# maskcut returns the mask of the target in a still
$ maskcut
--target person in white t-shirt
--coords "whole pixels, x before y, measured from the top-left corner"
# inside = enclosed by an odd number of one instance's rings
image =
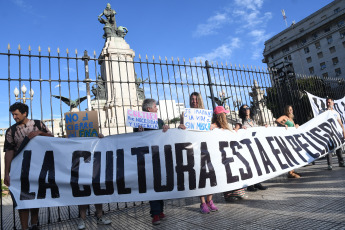
[[[343,138],[345,138],[345,130],[340,117],[339,113],[335,110],[333,109],[334,103],[334,102],[333,98],[329,97],[328,96],[326,100],[327,108],[323,111],[327,111],[329,110],[334,114],[335,118],[339,123],[342,128],[343,132]],[[338,158],[339,166],[340,167],[345,167],[344,160],[342,154],[342,149],[340,148],[336,150],[336,154]],[[327,155],[328,170],[332,170],[332,152],[333,151],[329,152],[328,157]]]

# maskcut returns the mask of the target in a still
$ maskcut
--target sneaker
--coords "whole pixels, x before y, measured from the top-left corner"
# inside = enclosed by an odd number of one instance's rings
[[[264,186],[260,183],[257,184],[256,185],[255,183],[254,188],[256,188],[260,190],[266,190],[269,188],[265,186]]]
[[[293,172],[294,173],[288,173],[288,176],[286,177],[291,178],[295,178],[296,179],[301,177],[297,174]]]
[[[213,212],[218,211],[218,209],[214,204],[212,200],[208,201],[210,202],[207,202],[207,206],[209,210]]]
[[[166,218],[166,216],[163,212],[159,214],[160,221],[161,220],[165,220]]]
[[[328,170],[332,170],[332,165],[328,165],[328,169],[327,167]]]
[[[103,216],[99,218],[97,218],[97,224],[104,225],[108,225],[112,223],[112,221],[107,218]]]
[[[200,212],[203,214],[209,214],[210,212],[210,211],[206,203],[202,203],[200,206]]]
[[[78,228],[79,230],[84,229],[85,229],[85,224],[84,220],[80,218],[78,222]]]
[[[247,190],[251,192],[255,192],[259,189],[255,188],[252,184],[251,186],[249,186],[248,185]]]
[[[159,215],[154,215],[152,220],[152,224],[154,225],[158,225],[162,222],[160,222],[160,218]]]
[[[239,199],[244,200],[250,199],[249,198],[249,196],[245,194],[245,195],[239,197]]]

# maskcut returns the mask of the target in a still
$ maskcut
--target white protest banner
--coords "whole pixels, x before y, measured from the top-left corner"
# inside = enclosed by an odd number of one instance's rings
[[[155,129],[159,129],[157,113],[153,113],[141,111],[137,111],[129,109],[128,108],[127,113],[126,126],[137,128],[140,126],[141,126],[144,128]]]
[[[210,127],[212,118],[213,112],[212,110],[196,109],[190,108],[185,108],[184,115],[184,124],[188,130],[205,131],[210,131]]]
[[[321,113],[322,111],[323,110],[327,108],[326,99],[327,98],[321,98],[307,92],[306,92],[308,96],[312,109],[314,117],[315,117]],[[342,97],[344,98],[338,100],[334,100],[334,104],[333,108],[338,112],[341,118],[343,125],[345,125],[345,97]]]
[[[82,111],[80,112],[69,112],[64,114],[65,120],[65,124],[67,135],[68,138],[73,137],[98,137],[99,130],[98,123],[98,115],[97,111]]]
[[[208,132],[199,132],[176,129],[172,129],[165,132],[158,130],[110,136],[103,138],[56,138],[39,136],[32,139],[19,155],[14,158],[11,165],[11,184],[10,188],[18,209],[44,207],[117,202],[124,202],[181,198],[211,194],[242,188],[272,178],[296,168],[301,167],[337,148],[344,142],[340,125],[334,118],[330,111],[321,114],[298,128],[257,127],[237,132],[218,129]]]

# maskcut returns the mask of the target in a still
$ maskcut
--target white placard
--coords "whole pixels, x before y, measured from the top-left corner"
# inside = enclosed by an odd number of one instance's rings
[[[213,111],[211,110],[197,109],[189,108],[185,108],[184,115],[184,126],[185,124],[187,130],[206,131],[210,131],[210,127],[212,119]]]
[[[142,128],[155,129],[159,129],[157,113],[153,113],[141,111],[137,111],[128,109],[127,112],[126,126],[137,128],[140,126],[144,127]]]

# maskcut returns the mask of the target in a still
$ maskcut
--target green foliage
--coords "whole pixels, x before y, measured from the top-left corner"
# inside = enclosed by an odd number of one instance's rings
[[[1,184],[2,196],[4,196],[8,194],[3,192],[4,191],[8,191],[8,188],[5,184],[4,186],[3,179],[1,179]]]
[[[181,117],[176,117],[174,118],[170,120],[169,119],[169,124],[174,124],[179,123],[181,119],[179,118]]]

